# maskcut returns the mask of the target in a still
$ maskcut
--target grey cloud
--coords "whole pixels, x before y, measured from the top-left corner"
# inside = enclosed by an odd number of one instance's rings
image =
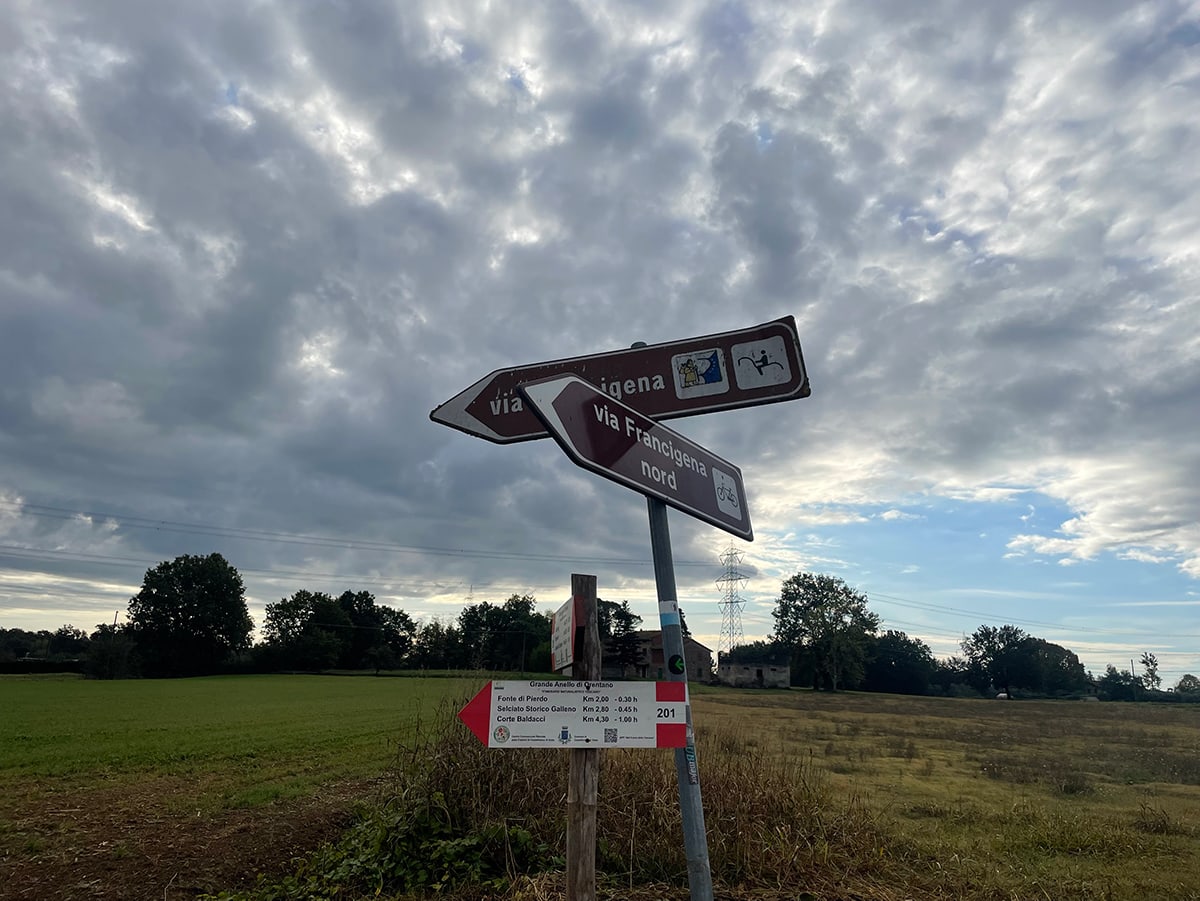
[[[573,111],[572,138],[590,149],[604,147],[624,153],[647,139],[651,130],[651,119],[640,96],[638,78],[626,76],[617,82],[598,85],[592,94],[579,99]]]
[[[777,133],[766,143],[743,125],[725,125],[717,139],[713,160],[719,209],[734,225],[758,258],[762,288],[770,294],[794,294],[806,281],[812,285],[812,270],[819,272],[826,267],[826,256],[834,252],[852,252],[848,233],[861,201],[856,191],[838,177],[838,162],[827,145],[810,137],[789,132]]]
[[[0,17],[0,117],[0,252],[0,491],[83,509],[422,545],[496,550],[504,560],[411,555],[220,539],[248,568],[299,567],[452,583],[552,584],[570,564],[530,562],[529,555],[646,559],[643,499],[579,471],[550,443],[500,448],[434,426],[427,411],[493,368],[723,330],[796,313],[816,393],[800,403],[700,417],[679,426],[780,489],[766,537],[786,545],[789,511],[807,501],[831,508],[859,496],[890,504],[943,483],[1010,478],[1080,509],[1090,551],[1156,541],[1178,560],[1198,553],[1183,528],[1200,500],[1178,484],[1195,464],[1196,349],[1187,342],[1196,179],[1187,164],[1198,138],[1184,81],[1193,25],[1181,4],[1156,4],[1157,20],[1137,31],[1118,25],[1124,4],[838,4],[825,12],[773,3],[617,4],[609,17],[584,4],[547,3],[504,15],[468,5],[452,20],[438,4],[176,8],[129,1],[103,13],[83,3]],[[208,539],[120,528],[104,552],[166,556]],[[714,558],[723,536],[673,516],[677,558]],[[1120,467],[1114,488],[1164,508],[1144,517],[1106,493],[1103,464],[1145,458],[1146,482]],[[645,579],[645,567],[597,565],[611,582]],[[50,521],[22,537],[68,536]],[[1083,42],[1110,55],[1076,54]]]

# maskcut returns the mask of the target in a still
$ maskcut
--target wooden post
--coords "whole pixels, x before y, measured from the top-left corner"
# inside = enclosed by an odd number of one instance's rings
[[[567,806],[566,877],[566,901],[596,901],[595,859],[597,829],[596,825],[599,769],[599,749],[571,749],[570,754]],[[601,678],[601,651],[598,631],[596,575],[572,574],[572,596],[578,600],[577,615],[582,622],[576,622],[577,629],[582,628],[582,634],[578,635],[571,678],[578,681],[595,681]]]

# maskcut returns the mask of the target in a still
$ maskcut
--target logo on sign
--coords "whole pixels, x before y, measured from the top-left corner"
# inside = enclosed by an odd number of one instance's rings
[[[508,741],[510,737],[510,732],[508,728],[502,725],[498,725],[494,730],[493,735],[494,740],[498,743],[504,743]]]
[[[725,514],[738,521],[742,521],[742,511],[736,482],[733,476],[714,466],[712,470],[712,474],[718,509]]]
[[[726,393],[729,389],[729,381],[724,353],[721,348],[711,348],[703,350],[677,354],[671,357],[671,364],[677,398],[683,399],[721,394]]]
[[[783,338],[779,336],[774,336],[767,339],[732,345],[731,354],[735,362],[735,373],[737,388],[747,390],[787,383],[791,380],[792,375]]]

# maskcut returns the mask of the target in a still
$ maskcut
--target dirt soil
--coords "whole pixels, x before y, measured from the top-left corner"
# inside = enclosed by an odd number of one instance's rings
[[[259,873],[285,873],[291,861],[335,837],[351,821],[354,804],[373,795],[371,783],[353,782],[328,785],[312,797],[244,809],[185,812],[188,798],[196,796],[196,784],[182,778],[152,778],[139,783],[81,790],[40,792],[22,798],[0,797],[0,901],[183,901],[202,893],[251,886]]]

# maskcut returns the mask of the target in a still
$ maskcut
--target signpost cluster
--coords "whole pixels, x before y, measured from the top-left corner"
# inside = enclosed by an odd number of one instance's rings
[[[577,375],[616,400],[625,402],[655,421],[735,408],[786,401],[809,396],[810,390],[793,317],[788,316],[753,328],[590,355],[495,370],[434,409],[431,420],[497,443],[511,443],[547,437],[548,429],[525,404],[518,390],[522,384],[562,374]]]
[[[681,627],[666,511],[668,505],[749,542],[754,537],[740,468],[662,424],[665,419],[808,397],[810,389],[792,316],[748,329],[494,371],[433,410],[430,419],[496,443],[511,443],[551,436],[577,465],[646,495],[664,655],[671,663],[666,682],[602,681],[594,576],[572,575],[572,597],[553,615],[552,665],[556,672],[571,668],[571,680],[491,681],[460,711],[460,720],[489,748],[562,747],[571,753],[567,809],[567,888],[570,901],[595,899],[595,825],[600,747],[674,748],[692,901],[712,901],[712,889]]]

